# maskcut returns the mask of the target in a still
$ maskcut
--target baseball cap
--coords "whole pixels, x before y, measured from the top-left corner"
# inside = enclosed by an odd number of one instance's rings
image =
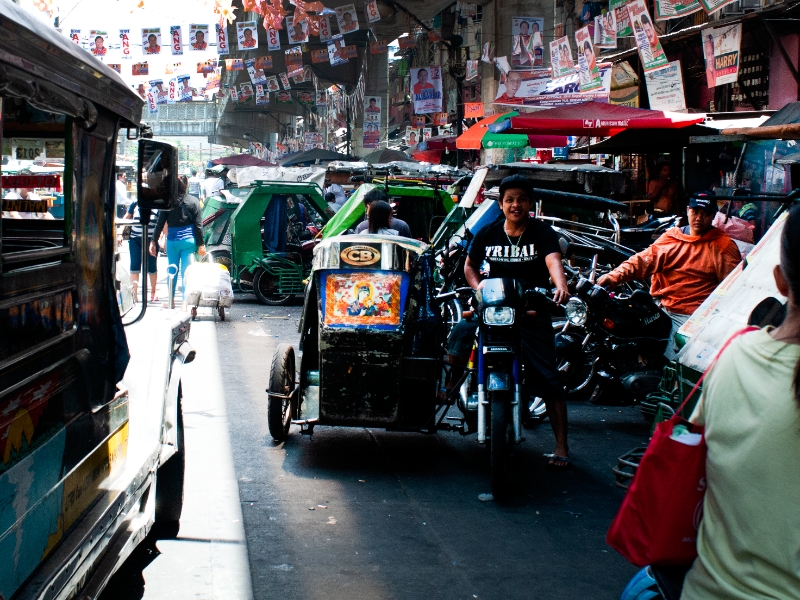
[[[688,208],[699,208],[704,210],[709,213],[713,214],[717,212],[718,208],[716,198],[714,192],[700,192],[693,195],[689,201]]]
[[[519,174],[515,174],[504,178],[499,187],[499,197],[501,202],[505,191],[508,189],[522,189],[526,191],[533,202],[533,184],[529,179]]]

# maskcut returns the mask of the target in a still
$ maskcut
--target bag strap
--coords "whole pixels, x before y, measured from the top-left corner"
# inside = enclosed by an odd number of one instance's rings
[[[681,404],[676,410],[673,418],[678,418],[686,404],[700,387],[706,376],[716,364],[720,356],[737,337],[746,333],[759,330],[759,328],[754,326],[749,326],[733,334],[723,345],[717,353],[708,367],[700,377],[697,382]]]

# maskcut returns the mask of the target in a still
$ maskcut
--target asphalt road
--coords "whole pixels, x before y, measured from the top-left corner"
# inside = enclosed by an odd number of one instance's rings
[[[167,540],[148,539],[130,558],[104,594],[104,600],[132,598],[385,599],[477,598],[494,599],[615,599],[636,570],[604,543],[605,533],[624,494],[614,486],[611,469],[620,453],[645,444],[649,433],[636,408],[600,408],[581,402],[570,402],[570,442],[574,468],[564,472],[549,471],[542,453],[552,451],[553,439],[548,423],[526,431],[526,441],[516,455],[514,499],[505,504],[479,501],[479,495],[489,492],[487,451],[471,435],[390,433],[378,429],[317,427],[313,436],[301,436],[294,426],[287,442],[275,445],[266,428],[266,389],[273,350],[281,342],[296,343],[301,306],[266,308],[245,295],[236,302],[227,322],[215,322],[203,309],[190,337],[199,357],[185,372],[184,396],[187,450],[186,502],[178,538]]]

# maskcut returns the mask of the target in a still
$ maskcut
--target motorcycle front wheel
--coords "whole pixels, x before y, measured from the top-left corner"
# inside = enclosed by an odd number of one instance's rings
[[[497,499],[502,499],[508,495],[510,464],[513,446],[513,431],[511,415],[511,401],[510,392],[493,392],[491,398],[490,431],[491,429],[490,448],[491,488],[493,496]]]

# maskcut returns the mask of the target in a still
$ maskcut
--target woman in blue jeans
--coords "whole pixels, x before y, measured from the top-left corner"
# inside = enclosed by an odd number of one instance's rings
[[[196,251],[201,257],[205,255],[205,247],[203,243],[202,224],[202,210],[197,197],[186,194],[187,185],[184,176],[179,181],[179,190],[182,196],[178,206],[174,210],[160,212],[155,229],[158,235],[167,224],[167,254],[169,266],[169,273],[176,275],[180,271],[182,284],[183,310],[186,310],[185,272],[187,267],[193,260],[193,256]],[[155,242],[151,242],[149,250],[151,255],[155,256],[157,251]],[[171,291],[174,298],[175,285]]]

